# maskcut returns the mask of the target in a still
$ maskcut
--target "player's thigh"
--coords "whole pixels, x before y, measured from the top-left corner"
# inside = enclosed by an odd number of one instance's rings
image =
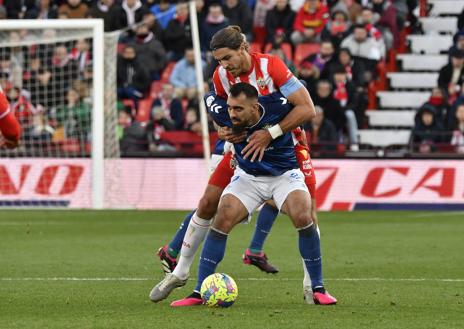
[[[300,170],[296,169],[297,170],[290,170],[279,177],[275,182],[273,189],[273,198],[278,208],[287,214],[292,220],[296,228],[297,227],[303,227],[311,222],[311,199],[307,187],[305,183],[304,176]]]
[[[224,233],[229,233],[235,225],[242,221],[242,220],[248,216],[248,210],[239,198],[232,194],[225,194],[221,199],[215,219],[212,226],[216,229]]]

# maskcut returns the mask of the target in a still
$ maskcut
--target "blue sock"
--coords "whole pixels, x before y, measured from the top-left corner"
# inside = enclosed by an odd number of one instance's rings
[[[299,248],[301,256],[303,259],[311,279],[312,289],[319,287],[323,287],[322,268],[321,254],[320,247],[320,239],[314,224],[309,227],[304,228],[299,230]]]
[[[252,253],[260,253],[263,249],[263,245],[270,231],[279,212],[275,207],[265,204],[260,211],[258,216],[254,233],[252,240],[250,244],[249,248]]]
[[[215,229],[210,229],[207,235],[205,240],[200,258],[198,274],[198,279],[197,284],[194,290],[195,291],[199,292],[203,281],[205,278],[214,273],[219,262],[221,262],[224,256],[226,245],[228,235],[214,230]]]
[[[190,221],[192,217],[196,210],[194,210],[186,216],[183,221],[176,233],[171,241],[168,245],[168,254],[172,257],[176,258],[181,249],[183,240]]]

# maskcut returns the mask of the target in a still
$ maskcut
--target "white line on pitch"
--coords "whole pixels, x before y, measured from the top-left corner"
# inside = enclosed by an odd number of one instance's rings
[[[116,278],[118,277],[110,278],[100,277],[90,278],[68,277],[56,277],[44,278],[46,277],[38,278],[19,278],[5,277],[0,279],[0,281],[156,281],[161,278],[141,278],[133,277],[135,278],[124,277]],[[385,278],[373,277],[371,278],[326,278],[327,281],[362,281],[385,282],[464,282],[464,279],[460,278],[456,279],[444,278]],[[255,277],[243,278],[238,277],[236,281],[301,281],[301,278],[257,278]]]

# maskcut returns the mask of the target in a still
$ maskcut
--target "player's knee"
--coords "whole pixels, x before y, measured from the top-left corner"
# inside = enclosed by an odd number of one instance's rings
[[[215,215],[217,208],[217,201],[212,199],[212,197],[208,195],[204,195],[200,200],[198,208],[197,213],[199,217],[207,219],[211,218]]]
[[[295,227],[298,228],[304,227],[307,226],[312,223],[312,221],[311,214],[308,212],[299,212],[293,215],[293,222]]]

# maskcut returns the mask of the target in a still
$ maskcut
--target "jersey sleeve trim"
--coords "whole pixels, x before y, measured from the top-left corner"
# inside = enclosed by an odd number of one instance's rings
[[[295,77],[290,78],[285,84],[280,87],[280,91],[286,98],[301,88],[304,87],[302,83]]]

